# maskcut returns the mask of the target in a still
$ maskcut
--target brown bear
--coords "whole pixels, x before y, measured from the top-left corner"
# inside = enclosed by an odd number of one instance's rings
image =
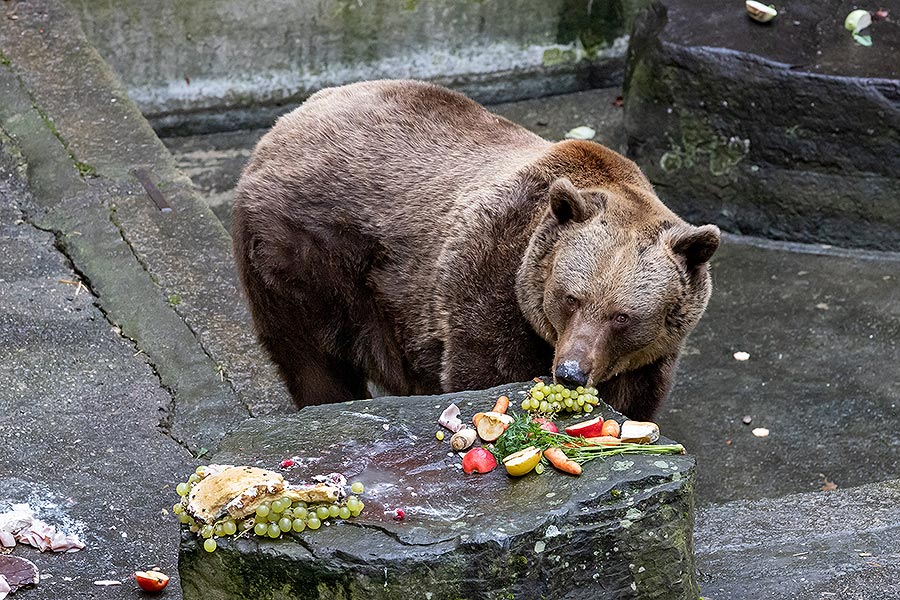
[[[435,85],[413,81],[374,81],[322,90],[277,122],[258,144],[240,180],[234,208],[233,233],[235,254],[259,338],[271,355],[299,407],[366,397],[368,379],[390,394],[429,394],[483,388],[549,373],[569,386],[596,386],[605,401],[634,419],[650,419],[668,392],[680,348],[706,307],[712,289],[707,263],[719,244],[719,228],[690,226],[663,205],[635,163],[596,143],[572,140],[553,144],[490,112],[463,95]]]

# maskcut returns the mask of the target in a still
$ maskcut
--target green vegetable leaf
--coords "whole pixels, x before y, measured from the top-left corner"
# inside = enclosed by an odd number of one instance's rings
[[[853,39],[860,45],[868,47],[872,46],[871,36],[867,35],[861,35],[857,33],[853,33]]]

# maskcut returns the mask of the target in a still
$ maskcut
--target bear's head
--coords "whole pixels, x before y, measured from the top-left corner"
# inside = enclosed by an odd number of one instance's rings
[[[517,300],[535,331],[555,347],[553,373],[557,380],[571,386],[592,386],[679,352],[684,339],[698,322],[712,293],[708,262],[720,243],[720,231],[715,225],[692,226],[679,219],[658,200],[646,180],[634,185],[607,185],[579,190],[566,178],[557,178],[546,189],[547,208],[530,241],[517,277]]]

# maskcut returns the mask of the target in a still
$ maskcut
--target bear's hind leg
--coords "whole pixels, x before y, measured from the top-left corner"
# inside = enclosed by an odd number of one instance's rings
[[[272,349],[280,344],[265,343],[285,382],[289,391],[298,407],[368,398],[366,378],[359,370],[349,363],[325,355],[310,348],[301,350],[297,348],[281,352]]]

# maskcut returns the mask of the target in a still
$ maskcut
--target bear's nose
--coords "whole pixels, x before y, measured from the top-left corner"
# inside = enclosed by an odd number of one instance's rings
[[[576,361],[568,360],[557,366],[555,373],[555,379],[570,388],[587,385],[588,375],[580,367]]]

